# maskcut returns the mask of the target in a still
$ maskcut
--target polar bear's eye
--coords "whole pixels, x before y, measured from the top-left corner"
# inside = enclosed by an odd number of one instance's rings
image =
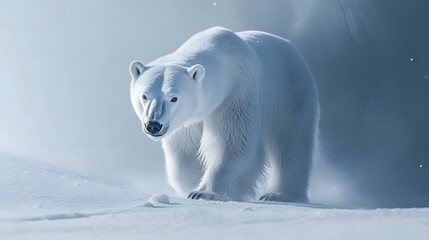
[[[176,102],[177,100],[176,96],[175,98],[174,96],[171,100],[171,102]]]
[[[148,96],[144,95],[143,94],[142,99],[146,100],[148,98],[146,97]]]

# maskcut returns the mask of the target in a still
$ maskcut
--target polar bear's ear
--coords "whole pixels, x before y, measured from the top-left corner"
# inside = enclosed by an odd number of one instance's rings
[[[130,74],[133,80],[137,80],[140,75],[145,71],[145,66],[140,62],[136,60],[131,63],[129,68]]]
[[[205,75],[205,70],[203,66],[199,64],[195,64],[197,65],[194,65],[187,70],[188,73],[191,78],[197,81],[199,81],[203,79]]]

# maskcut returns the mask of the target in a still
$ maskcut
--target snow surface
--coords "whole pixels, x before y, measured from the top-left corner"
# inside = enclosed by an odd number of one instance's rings
[[[0,239],[184,239],[267,239],[272,238],[293,239],[426,239],[429,235],[429,208],[399,209],[341,209],[312,204],[292,204],[249,202],[245,203],[235,202],[212,202],[173,198],[163,194],[149,195],[127,186],[91,179],[35,161],[0,153]]]

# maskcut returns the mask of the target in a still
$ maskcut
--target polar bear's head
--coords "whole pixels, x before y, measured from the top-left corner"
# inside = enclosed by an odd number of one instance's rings
[[[143,132],[153,139],[159,139],[184,125],[192,114],[197,103],[197,94],[198,82],[204,78],[205,71],[203,67],[198,64],[188,68],[182,66],[167,64],[163,65],[145,66],[139,61],[133,61],[130,66],[130,73],[132,78],[131,85],[131,100],[135,111],[142,123],[142,128]]]

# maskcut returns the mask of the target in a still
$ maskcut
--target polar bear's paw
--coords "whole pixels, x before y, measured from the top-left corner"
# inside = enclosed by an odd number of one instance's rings
[[[218,194],[210,192],[198,191],[193,191],[188,194],[188,198],[196,200],[200,199],[209,200],[219,200],[219,198]]]
[[[299,202],[304,203],[308,202],[308,200],[306,196],[293,196],[284,194],[282,193],[276,192],[274,193],[268,193],[263,195],[258,199],[261,201],[267,201],[286,202]]]
[[[193,191],[189,193],[187,197],[191,199],[197,200],[200,199],[216,201],[220,201],[221,199],[219,195],[215,193],[211,192],[197,191]]]

